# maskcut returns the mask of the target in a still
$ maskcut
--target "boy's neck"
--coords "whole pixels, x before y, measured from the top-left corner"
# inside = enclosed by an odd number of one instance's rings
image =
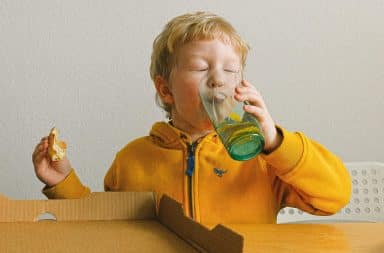
[[[194,143],[195,142],[208,134],[212,132],[212,130],[210,130],[208,131],[203,133],[199,132],[201,133],[191,134],[190,134],[192,142]]]
[[[214,130],[212,129],[205,129],[203,130],[194,128],[189,125],[186,127],[182,125],[178,124],[175,124],[175,122],[171,120],[168,122],[174,127],[182,131],[187,134],[188,134],[191,139],[192,142],[194,142],[212,132]]]

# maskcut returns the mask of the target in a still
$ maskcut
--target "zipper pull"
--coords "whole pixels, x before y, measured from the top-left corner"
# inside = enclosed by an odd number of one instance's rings
[[[187,167],[186,174],[191,177],[192,177],[195,167],[195,163],[194,159],[195,153],[194,155],[196,144],[197,144],[196,142],[189,145],[188,146],[188,150],[187,163]]]

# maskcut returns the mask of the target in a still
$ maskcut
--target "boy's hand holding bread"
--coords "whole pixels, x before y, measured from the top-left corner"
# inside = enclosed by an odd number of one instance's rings
[[[32,156],[35,172],[40,181],[41,181],[49,187],[53,186],[64,180],[66,176],[70,173],[71,167],[70,163],[66,156],[66,143],[58,139],[58,132],[56,128],[52,128],[48,136],[42,138],[40,142],[36,146]]]

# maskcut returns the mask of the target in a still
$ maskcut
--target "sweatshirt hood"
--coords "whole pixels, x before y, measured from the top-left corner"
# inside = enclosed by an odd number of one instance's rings
[[[185,148],[187,144],[191,144],[192,140],[190,136],[186,133],[176,128],[169,123],[165,122],[156,122],[152,127],[151,132],[150,130],[150,135],[157,144],[165,148],[176,148],[180,149]],[[208,140],[213,139],[211,138],[217,135],[213,132],[204,137],[203,139]]]
[[[190,137],[185,133],[174,127],[170,124],[165,122],[156,122],[152,127],[151,132],[150,130],[150,135],[158,145],[159,145],[166,148],[181,148],[185,147],[186,143],[190,143],[192,142]]]

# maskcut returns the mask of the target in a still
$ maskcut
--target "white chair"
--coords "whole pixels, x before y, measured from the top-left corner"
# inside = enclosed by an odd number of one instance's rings
[[[318,216],[312,215],[295,208],[287,207],[280,210],[277,219],[277,223],[316,223],[339,222],[384,222],[384,163],[374,162],[353,162],[349,163],[344,163],[350,172],[352,179],[352,195],[349,204],[342,209],[336,214],[328,216]]]

